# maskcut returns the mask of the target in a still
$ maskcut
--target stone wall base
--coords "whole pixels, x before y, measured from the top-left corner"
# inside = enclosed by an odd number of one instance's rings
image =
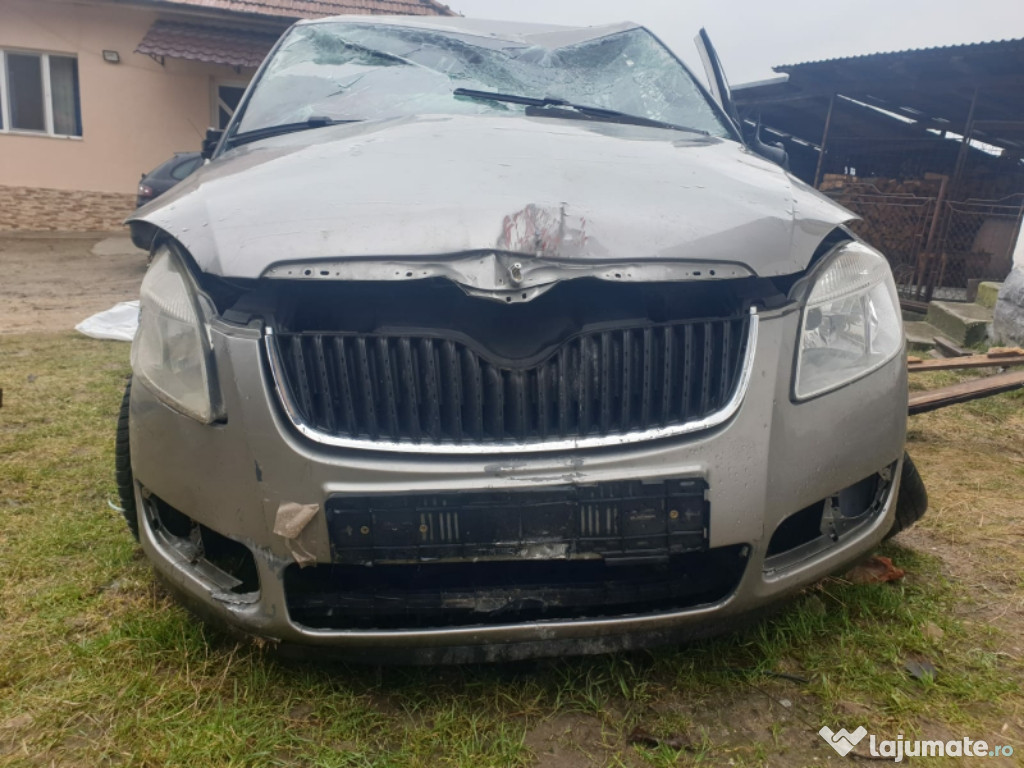
[[[123,229],[123,221],[135,209],[135,196],[131,194],[109,193],[6,186],[0,185],[0,231],[114,231]]]

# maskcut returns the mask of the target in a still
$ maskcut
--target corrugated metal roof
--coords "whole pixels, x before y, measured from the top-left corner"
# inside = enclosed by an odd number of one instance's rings
[[[169,5],[185,6],[258,15],[295,19],[304,18],[317,18],[345,14],[439,15],[456,15],[448,7],[437,0],[158,0],[160,5]]]
[[[147,55],[193,60],[239,67],[257,68],[277,40],[277,35],[200,25],[157,20],[149,30],[135,51]]]
[[[955,170],[957,156],[961,155],[960,137],[968,133],[973,141],[972,152],[988,152],[981,145],[1006,149],[1009,163],[1024,146],[1024,37],[1001,40],[902,50],[776,66],[775,71],[789,76],[785,83],[770,82],[734,91],[742,115],[781,133],[800,138],[810,143],[823,143],[828,124],[828,143],[835,151],[828,161],[836,168],[843,162],[861,168],[861,164],[885,168],[890,175],[918,168],[949,174]],[[944,165],[950,151],[955,162]]]
[[[943,55],[948,53],[967,52],[981,52],[983,49],[1001,47],[1024,48],[1024,38],[1013,38],[1001,40],[987,41],[946,46],[936,46],[857,55],[845,57],[839,57],[802,62],[798,63],[773,66],[772,69],[777,72],[788,72],[795,69],[826,64],[843,63],[876,59],[880,60],[889,57],[898,57],[910,55],[935,54]]]

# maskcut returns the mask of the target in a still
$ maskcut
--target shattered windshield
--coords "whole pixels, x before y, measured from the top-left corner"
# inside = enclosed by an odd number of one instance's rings
[[[561,100],[694,129],[725,138],[731,135],[688,72],[647,30],[637,28],[555,48],[478,36],[391,25],[330,22],[295,26],[274,55],[256,86],[234,132],[243,133],[311,120],[371,120],[422,114],[523,115],[525,105],[456,95],[456,88]]]

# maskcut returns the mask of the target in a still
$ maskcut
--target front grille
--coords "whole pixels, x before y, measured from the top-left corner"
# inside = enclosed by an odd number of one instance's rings
[[[730,317],[598,329],[576,334],[538,356],[526,360],[503,359],[493,355],[465,335],[449,331],[406,333],[282,332],[268,334],[268,348],[281,396],[294,420],[321,435],[349,439],[435,445],[509,445],[627,434],[697,422],[725,408],[739,387],[751,321],[749,314]]]

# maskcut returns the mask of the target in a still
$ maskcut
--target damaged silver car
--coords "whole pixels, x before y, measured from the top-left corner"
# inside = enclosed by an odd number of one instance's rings
[[[301,22],[286,33],[260,69],[224,134],[210,136],[207,166],[129,220],[134,241],[152,252],[118,434],[118,482],[129,523],[162,580],[193,609],[217,621],[284,644],[332,648],[354,658],[455,662],[624,649],[719,631],[859,558],[924,512],[924,489],[904,453],[908,391],[900,308],[887,261],[843,227],[851,215],[780,169],[781,151],[743,134],[713,50],[703,42],[712,86],[708,92],[652,33],[633,24],[580,29],[464,20],[360,17]]]

